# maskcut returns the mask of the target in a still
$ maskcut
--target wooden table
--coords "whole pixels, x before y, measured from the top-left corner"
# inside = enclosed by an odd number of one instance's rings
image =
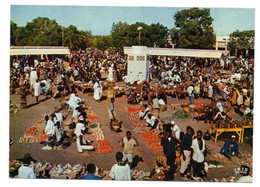
[[[253,129],[253,125],[244,125],[246,126],[242,126],[243,132],[242,130],[242,134],[241,143],[243,143],[244,139],[244,133],[245,129],[251,128],[252,129]]]
[[[239,138],[238,142],[241,143],[242,143],[243,129],[242,127],[230,128],[218,128],[217,129],[216,124],[211,124],[210,130],[210,134],[212,134],[212,131],[215,130],[216,134],[215,139],[212,135],[211,137],[215,142],[216,144],[218,136],[224,132],[236,132],[239,137]]]
[[[197,122],[198,124],[199,120],[200,114],[203,114],[204,112],[204,117],[208,111],[208,109],[206,112],[205,108],[194,108],[193,121],[194,119],[194,114],[197,113],[198,115]]]

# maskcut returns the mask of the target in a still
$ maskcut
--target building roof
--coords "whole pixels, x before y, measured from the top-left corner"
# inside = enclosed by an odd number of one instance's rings
[[[10,46],[10,55],[68,55],[70,52],[68,47],[58,46]]]
[[[227,52],[224,53],[223,51],[215,50],[194,49],[189,49],[171,48],[154,48],[143,46],[135,46],[131,47],[124,47],[124,53],[127,54],[131,54],[133,55],[137,50],[134,49],[140,47],[141,50],[143,54],[159,56],[176,56],[189,57],[208,58],[220,58],[227,55],[226,54]]]

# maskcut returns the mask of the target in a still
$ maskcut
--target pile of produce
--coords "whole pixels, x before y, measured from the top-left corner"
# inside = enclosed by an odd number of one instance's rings
[[[231,176],[227,178],[218,179],[216,178],[209,181],[210,182],[236,182],[237,180],[235,177]]]
[[[134,132],[139,134],[149,131],[150,128],[148,127],[147,126],[145,121],[139,119],[139,112],[130,112],[132,113],[128,113],[130,114],[129,118],[135,127]]]
[[[112,147],[109,143],[108,140],[104,139],[105,140],[97,140],[98,144],[98,152],[101,153],[108,153],[113,152],[113,148]]]
[[[156,152],[156,154],[158,154],[162,153],[161,139],[158,137],[158,133],[153,131],[148,131],[144,133],[141,133],[141,135],[146,142],[150,147],[150,148]]]
[[[225,156],[219,153],[215,154],[213,154],[213,157],[219,159],[227,158]]]
[[[158,138],[159,130],[155,129],[152,132],[150,128],[146,126],[146,122],[144,120],[140,120],[139,117],[139,113],[140,111],[144,111],[144,107],[127,107],[130,117],[128,118],[131,120],[135,127],[134,132],[140,134],[146,142],[150,147],[153,150],[158,154],[162,152],[162,147],[160,143],[162,139]]]
[[[184,110],[178,110],[174,115],[173,113],[173,118],[176,119],[190,119],[191,118],[188,113]]]
[[[249,167],[252,167],[253,165],[253,158],[251,154],[249,154],[244,157],[246,160],[247,161],[243,161],[242,160],[241,165],[245,165]]]
[[[135,180],[142,180],[146,177],[145,172],[141,170],[139,171],[135,169],[132,169],[131,174],[132,172],[132,178]]]
[[[35,138],[38,131],[37,128],[39,128],[35,125],[33,126],[29,126],[29,127],[24,134],[23,137],[22,136],[19,140],[20,144],[21,142],[30,143],[34,143],[38,142]]]
[[[103,131],[99,126],[98,128],[94,128],[89,131],[95,136],[96,140],[104,140],[105,139]]]
[[[215,160],[211,160],[206,162],[208,163],[208,168],[222,168],[223,166],[221,163]]]
[[[45,134],[39,134],[36,138],[35,136],[35,140],[39,142],[41,142],[47,140],[49,137],[49,135]]]
[[[128,112],[130,113],[135,112],[143,111],[146,109],[143,107],[127,107]]]

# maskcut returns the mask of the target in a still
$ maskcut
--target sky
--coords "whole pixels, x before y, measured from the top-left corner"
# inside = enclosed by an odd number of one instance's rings
[[[11,5],[11,20],[18,24],[18,26],[24,26],[35,18],[40,17],[47,17],[51,19],[55,19],[59,25],[66,27],[70,25],[75,25],[80,30],[91,31],[92,35],[109,35],[112,27],[113,22],[118,23],[119,21],[131,24],[138,22],[144,22],[149,25],[158,22],[163,25],[168,27],[169,29],[175,27],[173,17],[176,12],[186,8],[166,7],[119,7],[97,6],[51,6]],[[214,20],[213,25],[215,34],[219,36],[226,36],[236,30],[255,30],[255,9],[243,8],[210,8],[211,14]]]

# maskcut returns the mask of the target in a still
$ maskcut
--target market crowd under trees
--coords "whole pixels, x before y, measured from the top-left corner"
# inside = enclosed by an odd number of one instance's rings
[[[205,8],[201,9],[197,8],[190,8],[179,11],[173,16],[175,27],[170,29],[159,23],[148,25],[142,22],[137,22],[131,25],[125,22],[113,23],[110,35],[104,36],[93,36],[90,31],[85,31],[79,30],[76,26],[72,25],[65,27],[61,26],[54,20],[47,18],[38,17],[27,23],[26,27],[18,27],[17,24],[11,21],[11,45],[20,46],[67,46],[73,50],[84,49],[90,47],[94,47],[103,50],[113,47],[120,51],[126,46],[138,45],[138,32],[137,27],[142,26],[143,28],[141,32],[141,44],[150,47],[171,47],[167,39],[171,38],[173,44],[178,48],[209,49],[214,49],[214,45],[216,40],[216,36],[213,29],[212,24],[214,20],[210,14],[210,9]],[[229,45],[229,50],[240,49],[252,49],[252,37],[254,40],[254,31],[235,31],[230,34],[231,42]],[[239,40],[235,39],[231,37],[235,38],[239,37]]]

